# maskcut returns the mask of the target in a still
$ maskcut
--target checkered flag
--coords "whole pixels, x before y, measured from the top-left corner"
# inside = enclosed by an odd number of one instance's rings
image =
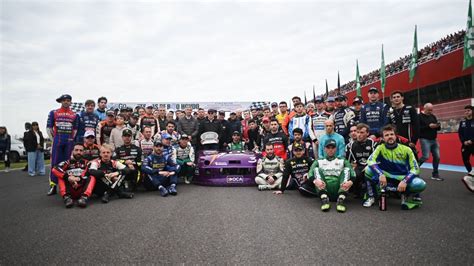
[[[253,108],[258,109],[256,108],[264,109],[262,108],[266,107],[270,105],[270,102],[252,102],[252,104],[248,107],[251,109],[255,109]]]
[[[79,113],[85,110],[84,104],[80,102],[74,102],[72,103],[71,104],[70,109],[75,112],[78,113]]]

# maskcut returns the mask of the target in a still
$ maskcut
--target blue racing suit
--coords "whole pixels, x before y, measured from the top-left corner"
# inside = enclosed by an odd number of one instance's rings
[[[79,122],[77,134],[75,140],[77,142],[78,142],[82,143],[85,132],[89,130],[94,132],[95,134],[97,126],[100,121],[99,116],[95,113],[94,112],[88,113],[84,111],[82,111],[78,116]]]
[[[141,168],[142,172],[146,174],[146,178],[144,180],[144,184],[146,188],[155,189],[162,185],[164,186],[173,184],[176,185],[178,180],[177,174],[178,168],[176,162],[172,160],[171,156],[159,155],[155,154],[157,153],[152,153],[144,159]],[[173,172],[176,174],[169,176],[164,176],[159,174],[160,171],[166,171]]]
[[[365,176],[368,181],[368,193],[372,198],[374,195],[374,191],[373,186],[378,186],[379,182],[379,176],[383,174],[387,179],[387,183],[393,186],[398,186],[399,182],[404,181],[407,185],[405,194],[420,193],[425,189],[426,184],[419,176],[419,167],[416,159],[411,149],[407,146],[396,143],[394,148],[388,148],[384,142],[383,144],[379,145],[368,159],[367,164],[368,165],[365,171]]]
[[[78,126],[78,117],[76,113],[70,109],[61,107],[61,108],[54,110],[50,111],[48,116],[47,125],[48,133],[53,141],[51,152],[51,166],[53,167],[60,163],[69,159],[70,158],[74,143],[74,139]],[[57,185],[57,178],[51,171],[50,178],[50,185]]]
[[[378,137],[380,136],[380,130],[387,122],[387,114],[388,106],[381,102],[377,102],[373,103],[368,103],[363,106],[361,110],[360,118],[360,122],[368,125],[370,129],[369,132],[370,135],[374,135]]]

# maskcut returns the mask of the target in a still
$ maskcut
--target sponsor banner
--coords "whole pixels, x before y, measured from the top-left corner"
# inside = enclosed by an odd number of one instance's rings
[[[253,106],[257,103],[264,105],[269,104],[266,102],[152,102],[151,105],[156,109],[165,107],[168,110],[182,110],[187,107],[191,107],[193,110],[197,110],[198,108],[202,108],[206,110],[211,108],[220,111],[224,111],[228,112],[240,110],[246,110]],[[147,104],[151,104],[149,102],[113,102],[107,104],[107,109],[113,109],[111,110],[120,109],[126,107],[134,108],[138,106],[142,107],[146,107]]]

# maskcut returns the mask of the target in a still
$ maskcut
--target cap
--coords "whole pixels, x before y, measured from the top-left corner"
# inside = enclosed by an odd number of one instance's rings
[[[323,98],[321,97],[316,97],[315,99],[315,103],[319,103],[318,102],[320,103],[323,102]]]
[[[333,96],[329,96],[326,100],[326,102],[334,102],[335,100]]]
[[[375,87],[370,87],[368,91],[369,92],[374,91],[372,92],[377,92],[378,94],[378,89]]]
[[[267,117],[263,117],[262,120],[263,123],[270,122],[270,119]]]
[[[354,104],[357,103],[363,104],[363,99],[359,96],[355,96],[352,103]]]
[[[183,140],[189,140],[189,138],[187,134],[183,134],[180,136],[180,140],[181,140],[185,139]]]
[[[71,95],[67,94],[64,94],[62,95],[56,99],[56,102],[60,103],[61,102],[65,99],[67,99],[72,100],[72,99]]]
[[[110,110],[106,112],[106,115],[109,116],[115,116],[115,112],[112,110]]]
[[[86,138],[90,136],[96,137],[95,136],[95,134],[93,130],[87,130],[84,134],[84,138]]]
[[[337,101],[347,101],[347,97],[343,95],[339,95],[334,99]]]
[[[221,115],[225,116],[225,111],[219,111],[219,115]]]
[[[240,136],[242,134],[238,131],[234,131],[232,134],[232,135],[236,135]]]
[[[271,107],[278,107],[278,103],[277,102],[273,102],[272,104],[271,102]]]
[[[133,108],[131,107],[126,107],[126,111],[131,112],[133,112]]]
[[[163,146],[161,139],[156,139],[154,142],[154,146]]]
[[[124,112],[128,110],[129,109],[125,106],[122,106],[120,109],[121,113],[123,111]]]
[[[153,108],[153,104],[151,103],[147,103],[146,106],[146,108]]]
[[[326,141],[325,146],[326,147],[331,146],[336,147],[336,141],[332,139],[330,139]]]
[[[132,136],[133,134],[133,132],[129,129],[124,129],[122,132],[122,136]]]
[[[172,139],[172,136],[171,135],[167,133],[163,133],[161,136],[162,139]]]
[[[304,150],[304,148],[302,144],[300,143],[294,143],[293,146],[293,150]]]
[[[215,113],[218,112],[214,109],[208,109],[208,113]]]
[[[236,113],[235,112],[231,112],[230,115],[236,115]]]

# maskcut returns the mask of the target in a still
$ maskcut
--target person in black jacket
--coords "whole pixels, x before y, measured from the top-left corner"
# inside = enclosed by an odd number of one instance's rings
[[[44,152],[44,140],[43,135],[39,128],[38,122],[32,122],[32,126],[30,130],[24,134],[24,145],[27,152],[28,160],[28,173],[30,176],[34,176],[37,174],[41,176],[45,175]]]
[[[25,122],[24,126],[25,128],[25,130],[23,138],[23,140],[27,132],[29,132],[31,128],[31,123],[29,122]],[[28,171],[28,163],[26,163],[26,164],[22,170],[23,171]],[[24,145],[24,140],[23,143]]]
[[[217,110],[213,109],[209,109],[207,118],[199,125],[199,132],[198,137],[200,141],[201,139],[201,135],[206,132],[214,132],[218,134],[219,140],[219,142],[222,138],[223,133],[221,122],[217,120],[215,116]],[[214,148],[217,150],[217,147]]]
[[[438,169],[439,164],[440,160],[440,149],[439,144],[437,140],[437,131],[441,130],[440,124],[437,120],[436,116],[433,115],[433,105],[430,103],[426,103],[424,106],[424,111],[419,115],[420,125],[420,141],[422,152],[422,156],[419,160],[419,167],[428,159],[431,151],[433,158],[433,169],[431,179],[439,181],[445,180],[439,176]]]
[[[5,170],[7,173],[10,169],[10,156],[11,142],[11,138],[7,131],[6,127],[4,126],[0,126],[0,160],[4,160],[5,166]]]
[[[473,115],[474,107],[470,105],[464,107],[464,111],[465,109],[464,118],[460,122],[458,133],[462,145],[461,149],[463,162],[468,172],[466,176],[462,179],[467,188],[472,192],[474,192],[474,171],[470,163],[470,159],[473,154],[474,156],[474,130]]]

